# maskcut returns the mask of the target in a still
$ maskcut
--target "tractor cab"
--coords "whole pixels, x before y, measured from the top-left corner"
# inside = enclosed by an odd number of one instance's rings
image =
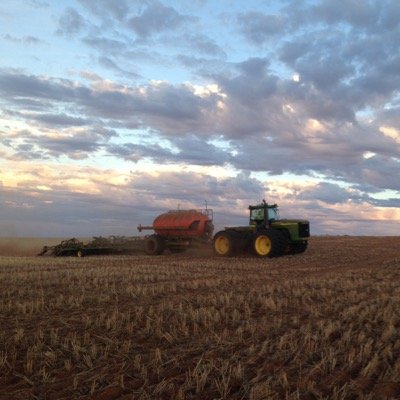
[[[264,228],[270,225],[272,221],[279,220],[278,208],[277,204],[269,205],[263,200],[262,204],[254,206],[249,206],[250,214],[250,218],[249,225],[258,228]]]

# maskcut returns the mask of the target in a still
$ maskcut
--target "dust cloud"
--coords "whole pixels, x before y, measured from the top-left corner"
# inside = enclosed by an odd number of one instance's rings
[[[38,254],[45,245],[54,245],[59,243],[61,239],[59,238],[33,238],[25,237],[27,238],[15,237],[0,237],[0,256],[34,256]]]

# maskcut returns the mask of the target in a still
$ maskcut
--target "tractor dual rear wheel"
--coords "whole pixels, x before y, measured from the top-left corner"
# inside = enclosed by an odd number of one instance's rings
[[[243,241],[240,234],[232,230],[225,230],[217,233],[214,237],[213,242],[213,246],[214,252],[217,256],[226,257],[232,256],[238,252],[242,247],[242,243]]]
[[[287,240],[284,234],[278,230],[274,229],[269,229],[258,232],[254,234],[253,243],[253,250],[256,255],[260,257],[273,257],[282,256],[285,252],[287,245]]]

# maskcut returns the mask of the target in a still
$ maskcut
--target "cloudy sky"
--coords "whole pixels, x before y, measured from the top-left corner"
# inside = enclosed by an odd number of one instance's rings
[[[3,0],[0,4],[0,223],[2,236],[46,236],[137,235],[137,224],[150,224],[158,213],[175,208],[213,208],[216,228],[247,223],[247,206],[264,200],[279,204],[281,217],[309,218],[313,234],[338,234],[399,235],[400,224],[400,0],[194,0],[190,1],[114,0]]]

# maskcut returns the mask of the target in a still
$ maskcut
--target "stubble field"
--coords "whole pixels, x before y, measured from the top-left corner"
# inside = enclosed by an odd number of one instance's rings
[[[305,254],[271,259],[259,259],[252,257],[216,258],[210,252],[150,257],[142,255],[75,258],[43,258],[28,256],[0,256],[0,399],[14,400],[39,399],[142,399],[377,399],[400,398],[400,237],[313,237]]]

